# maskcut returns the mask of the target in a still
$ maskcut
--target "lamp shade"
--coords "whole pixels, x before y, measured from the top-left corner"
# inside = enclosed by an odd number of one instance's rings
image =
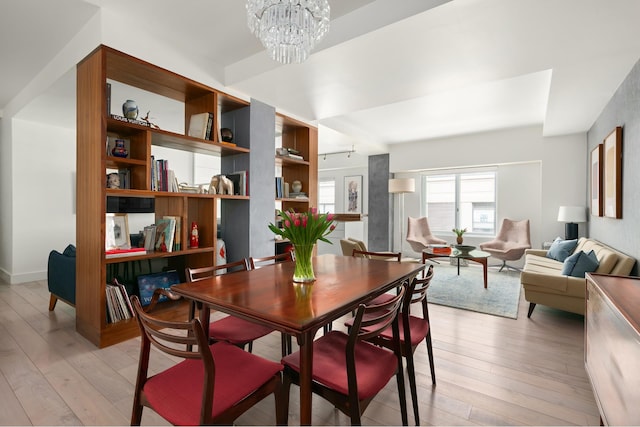
[[[586,208],[578,206],[560,206],[558,214],[558,222],[579,223],[586,222],[587,219],[586,214]]]
[[[415,180],[412,178],[395,178],[389,180],[388,189],[389,193],[411,193],[415,192]]]

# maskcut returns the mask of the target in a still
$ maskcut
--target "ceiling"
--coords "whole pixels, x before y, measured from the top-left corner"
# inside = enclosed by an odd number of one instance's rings
[[[130,30],[133,41],[149,40],[203,61],[205,72],[229,90],[276,106],[278,110],[321,126],[320,153],[354,149],[361,154],[385,152],[389,144],[416,141],[522,126],[539,125],[546,137],[587,131],[640,56],[640,0],[331,0],[331,30],[304,64],[282,65],[271,60],[247,27],[243,0],[4,0],[2,0],[0,7],[0,111],[5,109],[81,30],[99,14],[104,35]],[[28,104],[19,114],[35,117],[55,116],[65,110],[50,108],[64,98],[74,100],[73,73],[69,73]]]

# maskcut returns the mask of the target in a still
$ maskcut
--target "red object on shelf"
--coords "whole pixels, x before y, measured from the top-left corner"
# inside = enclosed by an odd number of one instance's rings
[[[196,222],[192,222],[191,226],[190,241],[190,247],[193,248],[198,248],[199,246],[199,238],[198,227]]]

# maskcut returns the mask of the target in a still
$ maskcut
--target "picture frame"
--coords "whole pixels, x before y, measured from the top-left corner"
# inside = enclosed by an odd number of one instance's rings
[[[345,176],[344,181],[344,208],[347,213],[362,213],[362,183],[363,179],[362,175],[355,175],[353,176]]]
[[[604,162],[603,169],[603,178],[604,216],[617,219],[622,218],[622,127],[617,126],[604,140],[603,147],[603,158]]]
[[[118,213],[106,213],[105,230],[105,250],[122,249],[131,249],[131,245],[128,222],[128,214]]]
[[[603,157],[603,144],[598,144],[591,152],[591,198],[591,214],[594,216],[603,216],[603,164],[604,166]]]

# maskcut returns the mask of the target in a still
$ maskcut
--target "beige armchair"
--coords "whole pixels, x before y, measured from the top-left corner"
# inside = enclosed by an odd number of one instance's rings
[[[342,239],[340,241],[342,252],[344,256],[352,256],[353,250],[364,251],[366,252],[367,250],[365,243],[359,240],[348,237],[350,238]]]
[[[435,237],[430,230],[427,217],[422,217],[418,218],[408,217],[408,223],[406,240],[414,251],[420,253],[430,245],[437,244],[447,244],[445,240]]]
[[[516,261],[523,257],[525,250],[531,248],[529,220],[516,221],[504,218],[498,234],[495,239],[479,245],[481,250],[489,253],[494,257],[503,261],[499,271],[502,271],[505,267],[518,271],[522,269],[507,264],[507,261]]]

